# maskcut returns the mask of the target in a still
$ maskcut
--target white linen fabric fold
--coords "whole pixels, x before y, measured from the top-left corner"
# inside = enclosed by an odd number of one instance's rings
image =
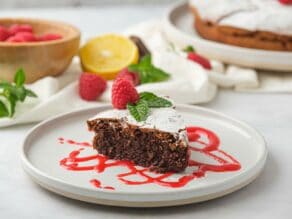
[[[148,91],[171,97],[177,103],[182,103],[193,104],[211,101],[216,95],[218,87],[232,88],[239,91],[264,92],[292,92],[292,75],[286,74],[281,76],[270,73],[259,73],[252,69],[247,69],[236,66],[227,66],[215,60],[211,60],[212,70],[208,72],[198,64],[188,60],[185,53],[182,50],[166,40],[162,31],[160,22],[157,20],[143,23],[129,29],[123,34],[128,35],[135,35],[140,36],[151,52],[153,64],[171,74],[171,79],[167,81],[159,83],[144,84],[137,86],[137,91]],[[18,104],[14,118],[4,118],[0,119],[0,127],[4,127],[19,124],[41,121],[57,114],[79,109],[100,105],[111,102],[111,88],[112,82],[108,81],[108,86],[106,91],[98,101],[90,102],[82,100],[79,96],[78,91],[78,79],[81,72],[78,58],[75,58],[68,70],[58,77],[46,77],[34,83],[26,86],[37,94],[39,98],[29,98],[23,103]]]

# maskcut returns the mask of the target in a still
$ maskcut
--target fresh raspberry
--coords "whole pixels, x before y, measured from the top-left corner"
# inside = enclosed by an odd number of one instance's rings
[[[287,5],[292,4],[292,0],[279,0],[279,2],[285,5]]]
[[[138,85],[140,82],[139,75],[136,73],[130,72],[129,73],[128,68],[124,68],[124,69],[120,71],[118,75],[117,74],[116,79],[121,78],[123,78],[129,80],[133,82],[134,86]]]
[[[189,52],[187,57],[188,59],[193,61],[199,64],[204,68],[208,70],[212,70],[210,69],[212,68],[210,63],[209,60],[202,56],[198,55],[198,54],[193,52]]]
[[[39,37],[39,40],[42,41],[46,41],[57,40],[62,38],[62,36],[58,34],[46,34],[44,35]]]
[[[4,41],[10,36],[9,32],[4,26],[0,26],[0,41]]]
[[[14,35],[19,32],[28,32],[32,33],[33,31],[33,29],[31,25],[25,24],[15,24],[13,25],[9,28],[9,31],[12,36],[13,35]]]
[[[5,41],[8,42],[16,43],[27,42],[23,39],[25,38],[19,37],[11,36]]]
[[[119,109],[126,109],[127,104],[130,103],[135,103],[138,101],[139,97],[139,95],[134,85],[131,81],[124,78],[119,78],[115,80],[112,87],[112,104],[114,108]]]
[[[23,42],[33,42],[37,41],[37,40],[34,34],[29,32],[17,32],[13,37],[14,41],[15,39],[20,41]]]
[[[81,98],[88,101],[93,101],[95,100],[102,95],[103,92],[105,91],[107,84],[106,80],[101,77],[98,75],[91,73],[89,73],[85,72],[81,74],[79,81],[79,93]]]

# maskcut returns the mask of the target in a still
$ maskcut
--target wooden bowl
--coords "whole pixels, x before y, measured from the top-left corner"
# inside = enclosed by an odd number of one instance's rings
[[[63,38],[58,40],[37,42],[14,43],[4,42],[0,42],[0,80],[13,81],[14,75],[18,68],[22,68],[26,71],[26,83],[31,83],[45,76],[55,76],[64,72],[71,62],[73,56],[77,54],[79,48],[80,38],[80,31],[76,28],[65,23],[60,22],[36,19],[18,18],[14,19],[8,18],[0,18],[0,25],[6,26],[8,27],[14,24],[30,24],[33,28],[35,34],[40,35],[49,33],[60,34]]]

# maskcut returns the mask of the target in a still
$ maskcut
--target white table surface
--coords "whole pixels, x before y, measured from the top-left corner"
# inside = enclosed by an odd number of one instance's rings
[[[8,128],[0,129],[0,218],[12,219],[17,218],[84,218],[88,219],[93,218],[177,218],[190,218],[199,219],[203,218],[246,219],[292,218],[291,208],[292,204],[292,167],[291,163],[292,151],[292,96],[288,94],[256,94],[238,93],[223,89],[215,100],[203,106],[223,112],[229,115],[247,122],[259,130],[264,136],[268,144],[269,154],[266,167],[261,175],[251,184],[239,191],[225,197],[203,203],[177,207],[154,209],[136,209],[101,206],[68,199],[49,192],[32,182],[22,169],[20,163],[19,153],[24,135],[34,125],[26,125]],[[128,26],[138,22],[160,16],[164,13],[165,6],[153,6],[136,6],[102,7],[91,9],[86,8],[80,9],[54,9],[6,11],[1,11],[0,16],[4,17],[8,16],[39,17],[63,20],[74,24],[80,28],[86,38],[92,35],[104,32],[112,32],[121,31]]]

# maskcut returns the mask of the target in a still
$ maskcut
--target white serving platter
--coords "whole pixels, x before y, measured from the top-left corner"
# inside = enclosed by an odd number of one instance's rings
[[[233,64],[245,67],[249,67],[259,69],[282,71],[288,72],[292,72],[292,52],[272,51],[263,50],[246,48],[229,45],[204,39],[197,34],[194,28],[194,17],[188,7],[188,3],[185,2],[176,4],[169,9],[164,17],[162,26],[168,40],[177,44],[183,47],[187,45],[193,45],[197,52],[211,59],[215,59],[229,64]]]

